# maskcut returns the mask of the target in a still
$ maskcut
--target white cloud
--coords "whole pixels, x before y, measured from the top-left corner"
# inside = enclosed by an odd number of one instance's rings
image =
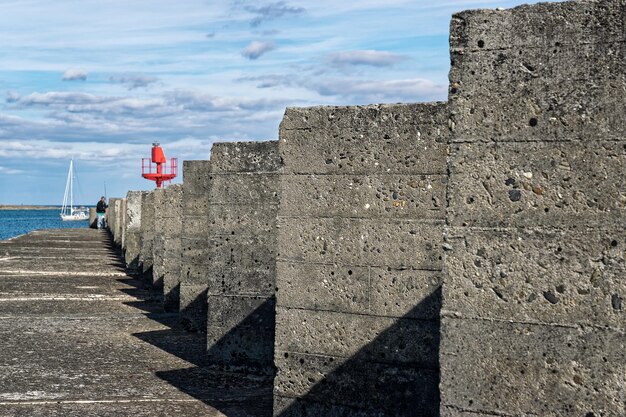
[[[274,20],[286,16],[293,16],[303,14],[306,10],[302,7],[296,7],[288,5],[285,1],[278,1],[280,2],[271,3],[260,7],[248,6],[244,9],[256,15],[250,23],[251,27],[256,27],[265,21]]]
[[[266,75],[257,76],[251,77],[241,77],[235,80],[237,82],[250,82],[255,83],[257,88],[263,89],[266,88],[270,88],[282,86],[289,86],[297,84],[296,79],[298,78],[295,74],[289,75],[268,74]]]
[[[8,91],[7,93],[6,100],[7,103],[14,103],[19,101],[20,99],[20,95],[16,92],[12,91]]]
[[[86,81],[88,74],[86,71],[75,69],[69,69],[64,72],[62,79],[64,81]]]
[[[112,83],[116,83],[125,85],[129,90],[148,87],[148,86],[157,82],[158,78],[152,76],[137,74],[123,74],[121,75],[112,75],[109,79]]]
[[[22,174],[24,171],[19,170],[0,166],[0,174],[7,175],[15,175]]]
[[[358,50],[356,51],[350,51],[334,53],[329,56],[329,61],[331,64],[340,66],[347,65],[365,65],[379,67],[389,67],[407,58],[406,56],[383,51],[369,50]]]
[[[264,54],[270,51],[275,49],[276,47],[274,43],[270,41],[253,41],[243,50],[241,51],[241,55],[251,60],[255,60]]]
[[[109,163],[113,162],[122,163],[131,162],[136,164],[139,157],[149,157],[151,146],[149,141],[135,144],[110,142],[106,141],[89,141],[74,143],[46,140],[18,140],[6,141],[2,140],[0,144],[0,156],[10,158],[30,158],[38,160],[64,160],[75,159],[95,163]],[[205,139],[206,140],[186,138],[162,143],[169,157],[176,157],[184,159],[195,159],[200,155],[208,156],[213,140]],[[22,172],[0,166],[0,173],[15,174]]]
[[[101,97],[86,93],[74,92],[53,92],[41,93],[35,92],[23,97],[15,97],[17,98],[13,101],[23,106],[58,106],[74,104],[97,103],[102,103],[108,101],[115,100],[115,98],[109,97]]]
[[[411,79],[379,81],[344,79],[329,79],[312,86],[322,95],[327,96],[341,96],[362,101],[376,102],[379,101],[428,101],[445,99],[447,90],[447,86],[438,84],[430,80],[422,79]]]

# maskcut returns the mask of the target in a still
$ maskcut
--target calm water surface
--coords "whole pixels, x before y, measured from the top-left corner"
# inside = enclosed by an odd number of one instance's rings
[[[56,228],[86,228],[89,221],[67,222],[62,221],[59,216],[60,208],[53,210],[0,210],[0,240],[4,240],[30,232],[34,230]]]

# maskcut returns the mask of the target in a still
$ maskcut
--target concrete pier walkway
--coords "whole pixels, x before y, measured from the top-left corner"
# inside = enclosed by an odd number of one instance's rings
[[[143,282],[126,274],[106,232],[88,229],[60,229],[39,231],[7,241],[0,241],[0,416],[135,416],[261,416],[271,414],[271,382],[207,370],[203,365],[205,343],[203,335],[186,333],[178,328],[176,315],[164,313]]]

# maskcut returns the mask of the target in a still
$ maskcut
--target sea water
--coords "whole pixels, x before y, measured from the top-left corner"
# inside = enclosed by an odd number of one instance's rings
[[[59,209],[47,210],[0,210],[0,241],[41,229],[62,228],[88,228],[88,221],[62,221],[60,217],[60,206]]]

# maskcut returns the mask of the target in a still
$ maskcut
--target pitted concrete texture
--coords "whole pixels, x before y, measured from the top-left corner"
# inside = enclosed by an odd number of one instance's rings
[[[155,190],[155,235],[153,243],[153,285],[163,293],[164,308],[168,311],[178,311],[180,295],[181,247],[182,215],[182,185],[176,184],[163,189]]]
[[[143,195],[147,192],[139,191],[129,191],[126,198],[125,235],[125,241],[123,246],[124,258],[127,268],[133,272],[141,272],[140,256],[142,247],[141,242],[142,235],[141,232],[141,225],[142,203]]]
[[[214,144],[211,157],[211,185],[209,193],[209,223],[207,293],[207,349],[209,362],[223,369],[270,374],[274,372],[273,358],[274,354],[276,260],[277,252],[277,225],[276,220],[279,198],[278,170],[281,166],[277,141],[269,142],[243,142]]]
[[[280,177],[280,202],[278,222],[277,303],[276,310],[274,416],[350,415],[437,416],[439,407],[438,378],[439,313],[447,175],[448,109],[444,103],[288,109],[280,129],[279,154],[285,165]]]
[[[182,217],[180,245],[181,262],[179,292],[179,308],[181,319],[186,328],[191,331],[206,332],[206,284],[208,272],[208,203],[210,184],[211,161],[183,161],[183,179],[181,207]]]
[[[450,72],[450,170],[444,267],[441,345],[441,416],[489,415],[594,416],[625,416],[626,370],[626,318],[624,311],[626,256],[624,175],[626,171],[625,68],[626,2],[622,0],[601,0],[532,5],[509,10],[462,12],[453,17],[451,28],[452,68]]]
[[[139,260],[140,260],[143,276],[147,280],[151,282],[152,281],[153,259],[153,246],[155,235],[155,213],[156,209],[155,204],[155,196],[156,190],[153,191],[142,193],[141,212],[141,224],[140,228],[141,232],[141,247]]]
[[[454,131],[452,140],[456,142],[525,141],[600,140],[623,139],[623,115],[626,110],[626,102],[622,98],[626,83],[623,65],[625,54],[625,0],[600,0],[596,1],[575,1],[526,6],[500,11],[481,10],[458,13],[453,16],[450,35],[452,67],[450,73],[450,94],[451,120]]]
[[[493,410],[499,410],[499,415],[578,416],[607,416],[616,417],[624,415],[624,372],[626,340],[623,331],[602,327],[550,325],[478,319],[474,320],[445,320],[442,325],[441,364],[442,375],[441,390],[445,405],[441,415],[455,415],[452,411],[475,409],[493,415]]]
[[[106,225],[108,229],[112,236],[114,236],[113,240],[115,243],[115,229],[117,221],[116,217],[119,210],[119,203],[117,198],[109,198],[108,203],[109,208],[107,209],[106,218]],[[116,209],[116,202],[118,206]]]
[[[453,161],[451,165],[449,222],[456,226],[463,225],[485,227],[511,226],[518,227],[567,227],[573,224],[585,225],[592,227],[623,226],[626,215],[626,196],[623,179],[618,175],[626,170],[626,141],[597,141],[587,140],[583,142],[569,141],[570,137],[564,137],[565,141],[524,143],[516,142],[481,144],[469,143],[452,145]]]
[[[187,333],[178,327],[176,317],[163,312],[159,304],[151,301],[152,295],[142,282],[125,274],[124,267],[114,250],[114,244],[106,232],[84,228],[39,231],[8,241],[0,241],[0,361],[3,370],[0,374],[0,416],[85,416],[89,417],[116,416],[262,416],[271,414],[271,381],[208,371],[203,366],[205,346],[203,337]],[[43,268],[52,258],[58,259],[54,268]]]
[[[420,104],[377,105],[350,107],[288,108],[280,127],[280,155],[284,162],[284,174],[303,174],[366,175],[371,178],[379,174],[413,174],[418,175],[445,174],[447,170],[445,157],[448,138],[448,113],[444,103],[426,103]]]
[[[624,252],[626,245],[626,234],[622,228],[610,234],[603,230],[593,229],[558,230],[506,229],[476,229],[457,228],[449,230],[447,260],[446,266],[448,274],[444,291],[447,308],[465,317],[488,318],[526,322],[571,325],[605,326],[626,329],[626,318],[621,301],[626,292]]]

